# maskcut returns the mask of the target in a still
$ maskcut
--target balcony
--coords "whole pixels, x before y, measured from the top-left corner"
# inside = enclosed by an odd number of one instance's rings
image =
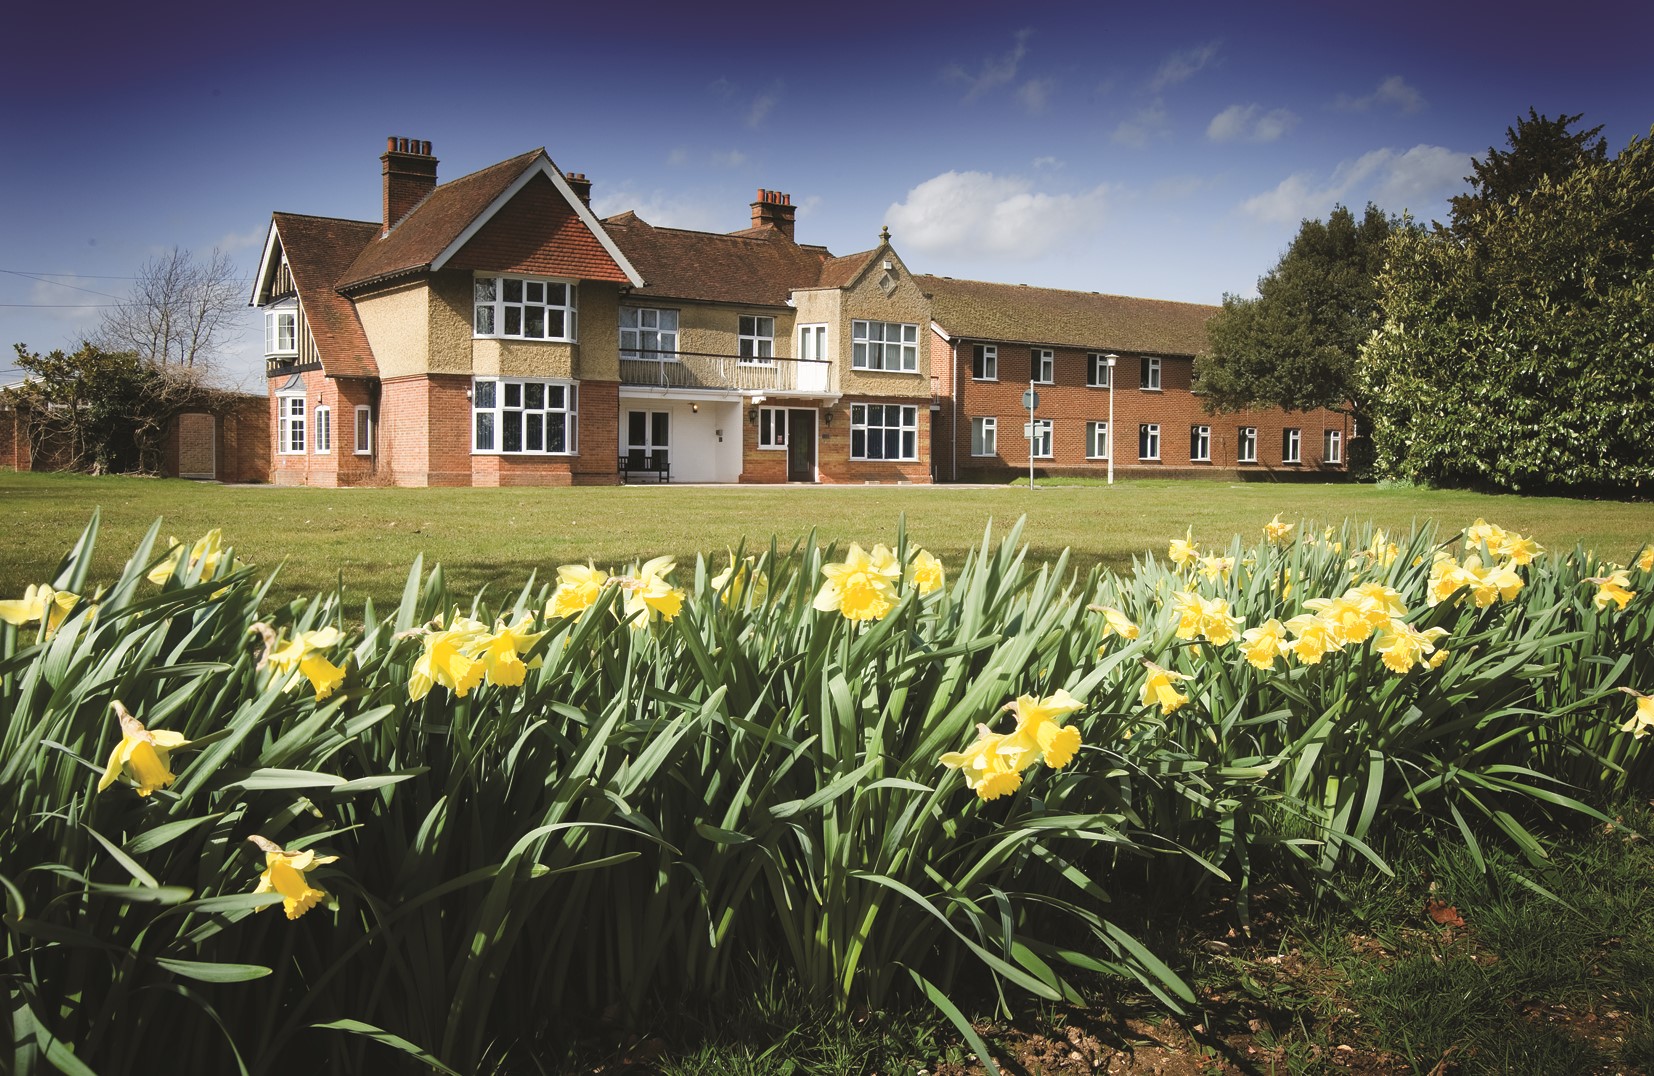
[[[827,393],[829,386],[829,361],[777,358],[756,362],[732,356],[680,352],[674,357],[628,357],[624,352],[620,361],[621,384],[678,389],[717,389],[756,393],[791,391]]]

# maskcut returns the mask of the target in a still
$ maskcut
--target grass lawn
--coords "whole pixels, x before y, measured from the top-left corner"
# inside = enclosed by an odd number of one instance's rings
[[[1077,566],[1123,567],[1144,550],[1164,551],[1168,538],[1190,527],[1200,543],[1223,544],[1238,531],[1250,541],[1271,516],[1328,523],[1353,518],[1400,530],[1430,518],[1453,530],[1481,516],[1556,548],[1579,543],[1622,562],[1654,536],[1654,504],[1488,495],[1341,484],[1292,484],[1138,480],[1107,486],[977,487],[625,487],[566,489],[301,489],[225,486],[159,479],[0,472],[0,596],[47,578],[97,507],[104,513],[95,576],[108,578],[155,518],[165,517],[164,533],[190,540],[217,526],[242,559],[262,567],[282,564],[276,592],[292,596],[314,594],[342,578],[350,594],[386,601],[396,598],[415,555],[443,565],[456,592],[518,587],[536,570],[543,575],[558,564],[591,559],[601,566],[664,553],[691,564],[695,553],[721,554],[726,547],[776,536],[785,544],[815,529],[828,540],[891,541],[902,515],[914,540],[955,564],[991,521],[1001,529],[1025,514],[1032,558],[1043,561],[1071,548]]]

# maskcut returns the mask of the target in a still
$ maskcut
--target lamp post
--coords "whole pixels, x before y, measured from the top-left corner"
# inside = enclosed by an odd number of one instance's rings
[[[1119,356],[1113,352],[1103,356],[1108,373],[1109,407],[1109,414],[1107,430],[1108,443],[1107,470],[1107,484],[1112,485],[1114,481],[1114,464],[1113,453],[1115,428],[1114,411],[1114,391],[1115,369]]]

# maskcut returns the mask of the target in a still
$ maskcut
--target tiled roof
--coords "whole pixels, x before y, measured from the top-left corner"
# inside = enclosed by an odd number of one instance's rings
[[[377,365],[353,303],[335,290],[335,282],[369,242],[377,238],[381,226],[376,223],[275,212],[272,216],[326,374],[336,377],[378,376]]]
[[[815,286],[821,288],[842,288],[852,283],[883,247],[850,255],[830,259],[823,264]]]
[[[1209,347],[1205,323],[1221,309],[1217,306],[928,276],[915,276],[918,285],[933,296],[932,317],[951,336],[984,341],[999,341],[1168,355],[1196,355]]]
[[[374,238],[335,283],[343,290],[376,280],[425,269],[542,155],[543,150],[537,149],[437,186],[382,238]]]
[[[647,284],[631,293],[635,296],[779,306],[785,303],[793,288],[814,287],[828,254],[824,247],[795,245],[774,228],[751,229],[731,235],[652,226],[630,211],[603,220],[604,227]]]

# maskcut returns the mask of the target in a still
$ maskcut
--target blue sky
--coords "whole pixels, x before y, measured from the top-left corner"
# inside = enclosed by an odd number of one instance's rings
[[[1616,151],[1654,125],[1654,66],[1646,59],[1654,9],[1599,0],[1570,3],[1203,4],[833,4],[829,5],[333,3],[65,6],[0,16],[10,48],[0,120],[0,382],[7,380],[13,341],[41,350],[74,345],[150,257],[171,246],[230,252],[251,276],[272,210],[377,220],[380,203],[379,155],[389,134],[430,140],[445,180],[542,145],[562,169],[588,173],[600,214],[633,209],[655,224],[728,231],[746,226],[756,187],[788,191],[799,206],[798,237],[842,254],[872,247],[882,225],[914,271],[1199,302],[1252,292],[1306,217],[1323,217],[1339,202],[1439,219],[1470,167],[1530,105],[1544,114],[1583,113]],[[231,376],[261,389],[261,324],[250,311],[226,361]]]

